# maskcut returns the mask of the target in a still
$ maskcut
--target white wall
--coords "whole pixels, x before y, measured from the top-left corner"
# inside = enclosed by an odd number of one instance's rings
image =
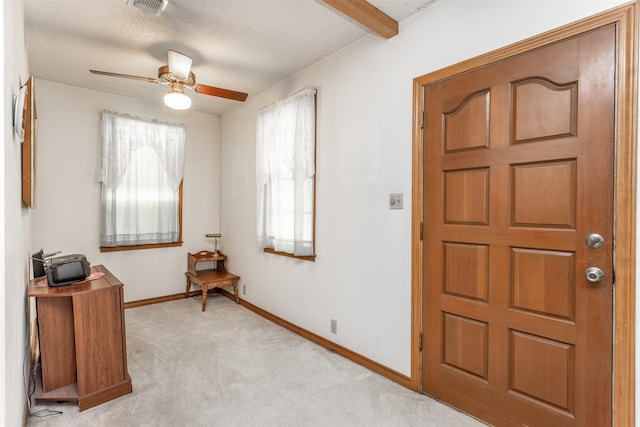
[[[400,35],[388,40],[370,35],[257,96],[222,117],[221,223],[224,243],[231,271],[241,276],[240,287],[246,287],[246,300],[297,325],[346,347],[405,375],[410,375],[411,245],[412,84],[414,78],[607,9],[624,1],[468,1],[443,0],[400,24]],[[311,263],[262,253],[256,246],[255,133],[256,114],[259,109],[295,92],[306,85],[318,88],[317,138],[317,262]],[[404,210],[388,210],[389,193],[404,193]],[[330,334],[330,319],[338,321],[338,335]]]
[[[0,198],[2,205],[0,212],[0,256],[0,385],[0,424],[11,427],[22,425],[26,404],[25,373],[28,369],[28,308],[26,292],[27,287],[29,246],[31,238],[31,212],[23,206],[21,199],[21,145],[13,133],[13,101],[20,87],[29,77],[25,46],[22,2],[5,1],[0,8],[0,20],[3,30],[0,43],[2,53],[0,61],[2,78],[0,131],[2,146],[0,150]]]
[[[86,255],[91,264],[103,264],[124,283],[125,301],[133,301],[184,292],[187,253],[213,248],[213,242],[205,238],[204,234],[219,232],[219,116],[192,111],[173,111],[160,104],[70,86],[43,80],[36,80],[35,88],[38,117],[36,200],[33,222],[33,248],[47,251],[60,250],[65,254],[78,253]],[[99,252],[100,208],[100,187],[97,177],[97,169],[100,138],[100,113],[102,109],[163,121],[185,123],[186,130],[185,174],[183,184],[183,246],[179,247],[103,253]]]

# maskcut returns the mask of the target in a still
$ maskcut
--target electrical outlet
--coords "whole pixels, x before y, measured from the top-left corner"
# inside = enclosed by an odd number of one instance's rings
[[[246,287],[244,284],[242,287],[242,291],[243,295],[246,295]]]
[[[403,193],[392,193],[390,194],[389,203],[389,208],[392,209],[403,209]]]
[[[330,329],[331,327],[331,333],[336,334],[337,334],[337,321],[333,319],[331,319],[331,324]]]

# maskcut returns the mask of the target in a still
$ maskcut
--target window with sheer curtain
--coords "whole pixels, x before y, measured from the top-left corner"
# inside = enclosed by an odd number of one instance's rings
[[[258,246],[266,251],[286,254],[311,260],[315,255],[314,233],[315,229],[315,145],[316,111],[315,89],[308,88],[259,112],[257,122],[256,165],[257,205],[257,234]]]
[[[113,250],[134,249],[142,247],[169,246],[181,244],[181,199],[184,164],[185,126],[135,118],[103,111],[101,123],[102,149],[100,177],[101,185],[101,225],[100,244],[103,251]]]

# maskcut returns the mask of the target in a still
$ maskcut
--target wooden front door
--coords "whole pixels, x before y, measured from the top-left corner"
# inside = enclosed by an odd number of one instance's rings
[[[613,244],[613,181],[615,66],[615,25],[611,25],[423,87],[424,99],[424,244],[422,386],[424,392],[495,425],[558,426],[605,426],[611,424]],[[588,279],[585,271],[595,266],[605,274],[601,281],[594,270]],[[603,246],[586,237],[594,233],[603,237]]]

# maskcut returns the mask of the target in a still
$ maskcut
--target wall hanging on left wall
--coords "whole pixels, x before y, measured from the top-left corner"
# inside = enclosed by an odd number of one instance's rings
[[[24,111],[26,99],[27,88],[26,84],[20,88],[14,103],[13,120],[13,127],[15,135],[22,144],[24,137],[24,129],[23,125],[24,117]]]
[[[37,144],[37,117],[35,105],[35,99],[33,77],[30,77],[20,91],[25,90],[23,100],[23,112],[21,136],[22,134],[22,148],[21,152],[22,156],[22,200],[27,207],[31,208],[35,207],[36,148]],[[16,104],[16,111],[19,107],[18,102],[20,98],[20,94]],[[17,120],[14,126],[18,126],[19,122]]]

